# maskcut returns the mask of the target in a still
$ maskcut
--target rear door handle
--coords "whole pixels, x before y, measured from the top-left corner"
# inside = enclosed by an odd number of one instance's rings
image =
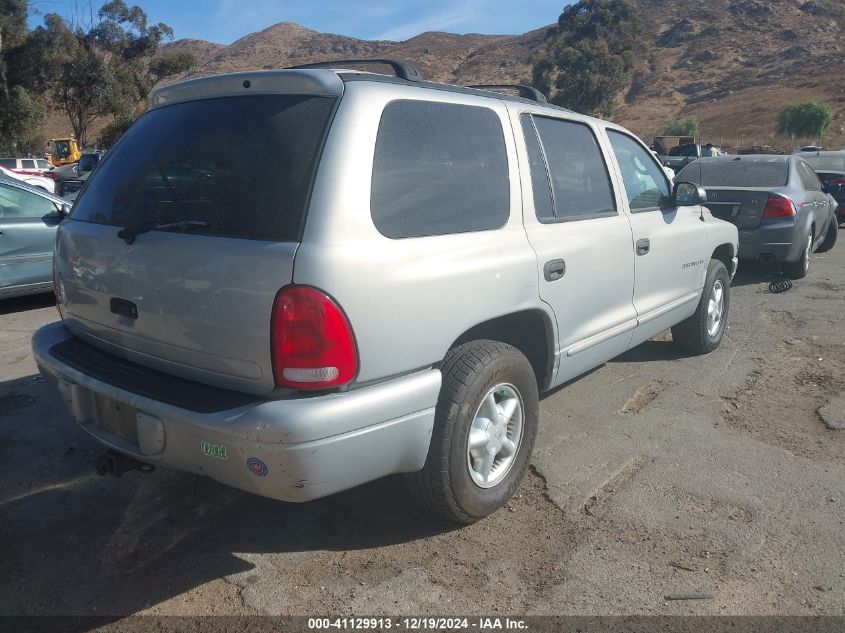
[[[544,276],[545,280],[550,282],[555,281],[561,278],[565,275],[566,269],[565,261],[562,259],[556,259],[548,262],[544,265]]]
[[[639,239],[636,243],[636,252],[638,256],[642,256],[648,254],[650,250],[650,239],[645,238]]]

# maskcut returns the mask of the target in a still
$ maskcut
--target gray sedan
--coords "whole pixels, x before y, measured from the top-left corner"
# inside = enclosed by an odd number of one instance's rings
[[[769,263],[782,261],[784,273],[794,279],[803,278],[809,269],[811,253],[830,250],[837,238],[836,204],[809,164],[800,156],[753,155],[749,156],[729,156],[696,160],[680,171],[675,180],[697,183],[707,190],[707,207],[715,217],[731,222],[739,229],[739,257]]]
[[[4,176],[0,176],[0,299],[27,294],[50,291],[52,279],[52,256],[57,226],[69,211],[68,203],[44,190]]]

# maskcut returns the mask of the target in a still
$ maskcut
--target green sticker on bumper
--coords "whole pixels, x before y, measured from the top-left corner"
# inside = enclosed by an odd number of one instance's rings
[[[206,442],[201,442],[201,450],[204,455],[218,459],[227,460],[228,458],[226,447],[222,445],[217,445]]]

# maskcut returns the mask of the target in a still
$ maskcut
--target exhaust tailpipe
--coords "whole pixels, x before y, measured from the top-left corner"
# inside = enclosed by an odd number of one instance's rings
[[[129,471],[138,470],[145,473],[149,473],[155,470],[155,466],[141,462],[123,454],[113,450],[109,450],[104,453],[96,460],[95,465],[96,471],[99,476],[109,475],[116,478]]]

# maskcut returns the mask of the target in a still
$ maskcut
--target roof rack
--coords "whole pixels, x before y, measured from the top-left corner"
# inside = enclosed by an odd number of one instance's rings
[[[423,78],[419,71],[412,65],[406,62],[392,59],[382,58],[384,59],[355,59],[335,60],[319,62],[288,67],[288,69],[339,68],[349,66],[374,65],[390,66],[393,70],[398,78],[410,81],[422,81]]]
[[[545,95],[535,87],[523,84],[481,84],[479,85],[470,85],[465,87],[476,89],[491,90],[514,89],[518,91],[521,97],[541,103],[548,103]]]

